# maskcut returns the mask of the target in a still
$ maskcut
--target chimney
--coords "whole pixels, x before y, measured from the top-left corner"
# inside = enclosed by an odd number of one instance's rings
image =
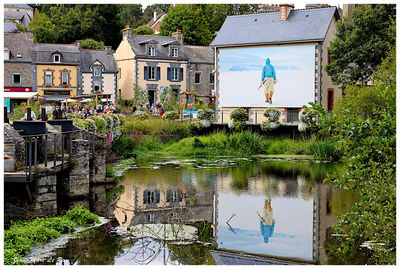
[[[280,4],[280,21],[285,21],[287,20],[289,16],[291,11],[294,9],[294,5],[292,4]]]
[[[33,31],[26,31],[25,34],[26,32],[26,36],[27,40],[29,40],[33,42],[34,36],[34,35]]]
[[[156,10],[155,12],[154,10],[154,14],[153,23],[155,23],[156,22],[157,14]]]
[[[105,50],[107,55],[111,55],[112,53],[112,46],[105,46]]]
[[[178,29],[177,28],[176,32],[172,33],[172,37],[176,39],[176,40],[182,44],[183,44],[183,36],[182,32]]]
[[[126,25],[125,29],[122,30],[122,38],[125,39],[125,38],[129,39],[131,38],[133,33],[131,27],[130,29],[129,25]]]
[[[79,48],[81,48],[81,40],[77,40],[76,42],[76,46]]]

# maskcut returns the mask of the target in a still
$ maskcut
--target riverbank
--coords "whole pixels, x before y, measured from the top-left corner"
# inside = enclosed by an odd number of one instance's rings
[[[12,223],[9,229],[4,231],[4,265],[23,265],[25,262],[23,257],[29,254],[32,250],[34,246],[41,245],[46,243],[53,239],[61,237],[64,234],[71,233],[82,227],[91,227],[100,223],[100,217],[81,207],[80,205],[75,208],[68,211],[62,216],[42,218],[37,218],[33,220],[23,221],[19,221]]]

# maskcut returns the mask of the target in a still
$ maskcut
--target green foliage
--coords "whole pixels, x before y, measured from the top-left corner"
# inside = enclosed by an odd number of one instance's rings
[[[340,159],[339,158],[339,153],[334,144],[330,142],[326,141],[315,141],[308,149],[309,153],[313,155],[331,161]]]
[[[373,77],[379,78],[370,89],[349,87],[339,106],[329,118],[325,118],[320,124],[325,127],[322,131],[331,135],[330,140],[336,144],[341,152],[341,159],[344,163],[343,169],[329,176],[328,180],[340,188],[356,192],[360,195],[360,201],[354,205],[353,211],[341,217],[341,222],[334,227],[340,232],[348,234],[345,240],[336,251],[337,255],[345,256],[350,255],[352,250],[359,247],[360,242],[371,241],[384,245],[373,245],[372,262],[376,264],[395,264],[396,260],[396,97],[396,85],[393,75],[389,80],[383,77],[378,73],[395,74],[395,51],[391,50],[392,55],[379,67]],[[366,102],[371,101],[368,96],[363,95],[360,91],[364,89],[376,98],[376,105],[371,105],[369,111],[362,101],[356,100],[359,95]]]
[[[349,84],[361,84],[365,85],[369,81],[374,70],[388,54],[388,49],[395,44],[395,5],[389,4],[378,4],[376,5],[362,5],[356,8],[352,13],[350,18],[345,17],[338,24],[336,37],[332,42],[330,46],[330,54],[333,62],[326,66],[326,70],[336,84],[340,84],[344,87]]]
[[[166,88],[161,92],[160,97],[160,104],[161,104],[164,111],[174,111],[178,112],[179,110],[179,102],[177,94],[171,89],[170,88]]]
[[[83,209],[80,205],[77,208],[67,211],[66,215],[59,217],[38,218],[30,221],[20,221],[12,223],[9,229],[4,231],[4,264],[9,265],[24,264],[22,257],[29,253],[33,245],[43,244],[48,242],[49,240],[60,237],[64,233],[74,232],[77,225],[82,225],[86,226],[99,222],[99,217],[91,213],[87,209]]]
[[[177,135],[182,138],[190,135],[190,130],[188,125],[189,124],[175,121],[167,121],[159,119],[143,120],[136,119],[132,117],[128,117],[123,127],[125,133],[129,135]]]
[[[89,38],[81,41],[81,48],[84,49],[98,49],[100,50],[105,48],[104,43],[101,41],[99,42],[93,39]]]
[[[147,91],[146,89],[143,89],[139,87],[135,87],[134,91],[134,95],[133,102],[136,106],[136,107],[140,107],[140,105],[143,105],[144,108],[149,101]]]
[[[162,143],[160,139],[153,135],[144,138],[139,141],[135,148],[136,149],[140,151],[150,151],[152,152],[161,150],[163,147]]]
[[[26,114],[26,108],[29,107],[31,108],[31,111],[35,112],[36,117],[38,117],[40,112],[40,108],[38,104],[35,102],[30,102],[28,106],[27,103],[21,103],[20,105],[16,106],[13,108],[13,112],[10,116],[10,119],[13,121],[19,121],[22,117],[23,119],[25,112]]]
[[[118,16],[123,26],[128,25],[132,28],[135,28],[142,24],[148,22],[143,20],[143,16],[142,5],[140,4],[122,4],[124,5],[119,5],[119,9]]]
[[[275,129],[279,127],[280,123],[279,124],[279,120],[281,113],[279,110],[273,108],[269,108],[265,110],[264,115],[266,118],[266,120],[262,122],[260,126],[262,131],[267,132]]]
[[[68,210],[64,217],[76,223],[77,225],[82,226],[89,226],[95,224],[100,223],[99,217],[88,210],[87,210],[80,205],[69,211]]]
[[[118,154],[118,157],[123,158],[127,157],[127,156],[131,151],[135,144],[135,140],[128,135],[124,134],[122,134],[117,140],[113,141],[112,148],[111,148],[113,153],[114,152]],[[107,169],[107,173],[109,172]]]
[[[163,119],[168,120],[175,120],[179,119],[179,115],[178,112],[174,111],[168,111],[164,113],[162,117]]]
[[[141,25],[137,27],[138,28],[133,29],[133,33],[137,35],[153,35],[154,33],[154,31],[150,26],[146,25]]]
[[[114,170],[112,165],[108,164],[106,166],[106,177],[113,177],[114,175]]]
[[[211,109],[207,109],[207,108],[205,109],[199,109],[197,112],[197,118],[200,120],[206,120],[210,121],[214,120],[214,111]]]
[[[240,107],[233,109],[230,115],[233,125],[228,127],[232,128],[231,127],[238,131],[242,130],[245,126],[248,119],[248,112],[243,108]]]

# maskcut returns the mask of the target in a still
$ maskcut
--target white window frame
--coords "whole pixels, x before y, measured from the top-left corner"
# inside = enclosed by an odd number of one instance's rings
[[[19,73],[13,73],[12,75],[13,81],[13,85],[21,85],[21,74]],[[19,75],[19,81],[17,84],[15,81],[14,75]]]
[[[148,48],[148,55],[151,56],[155,56],[155,46],[151,45],[149,45]]]
[[[195,76],[194,79],[194,83],[197,84],[201,84],[201,72],[195,72],[194,75]],[[196,74],[199,74],[199,82],[196,82]]]
[[[54,54],[53,57],[53,62],[56,63],[60,63],[61,61],[61,55],[59,54]],[[58,61],[56,61],[56,56],[58,56]]]
[[[179,199],[179,191],[173,191],[172,194],[171,201],[174,202],[178,201]]]
[[[64,71],[62,71],[62,84],[63,86],[67,86],[68,84],[69,76],[68,72]]]
[[[152,191],[148,191],[147,196],[147,203],[150,204],[154,204],[156,200],[156,195],[154,190]]]
[[[22,58],[22,54],[20,53],[16,53],[16,57],[18,58]]]
[[[148,80],[156,80],[156,67],[152,66],[149,66],[148,69]]]
[[[172,219],[174,222],[178,222],[179,220],[179,214],[177,212],[173,212],[172,215]]]
[[[98,77],[101,76],[101,67],[99,66],[94,66],[93,69],[94,76]],[[96,72],[97,69],[98,72]]]
[[[154,223],[154,214],[148,214],[147,217],[147,222],[150,223]]]
[[[171,70],[171,81],[178,81],[178,68],[174,67],[172,67]]]
[[[171,48],[171,56],[174,57],[179,57],[179,49],[177,48]]]
[[[45,85],[52,85],[52,71],[45,71],[45,83],[46,81]],[[49,77],[49,81],[48,79]]]

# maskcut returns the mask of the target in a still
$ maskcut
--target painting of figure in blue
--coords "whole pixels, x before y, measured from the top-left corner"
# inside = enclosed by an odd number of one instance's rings
[[[274,85],[277,82],[275,70],[274,66],[270,64],[270,60],[271,59],[267,58],[266,63],[262,70],[261,82],[264,88],[265,100],[266,103],[272,104],[272,97],[274,93]]]
[[[271,204],[271,199],[265,199],[265,201],[262,216],[257,212],[258,215],[260,219],[260,227],[261,233],[264,238],[264,242],[268,244],[269,239],[273,234],[275,226],[276,221],[273,218],[273,210]]]

